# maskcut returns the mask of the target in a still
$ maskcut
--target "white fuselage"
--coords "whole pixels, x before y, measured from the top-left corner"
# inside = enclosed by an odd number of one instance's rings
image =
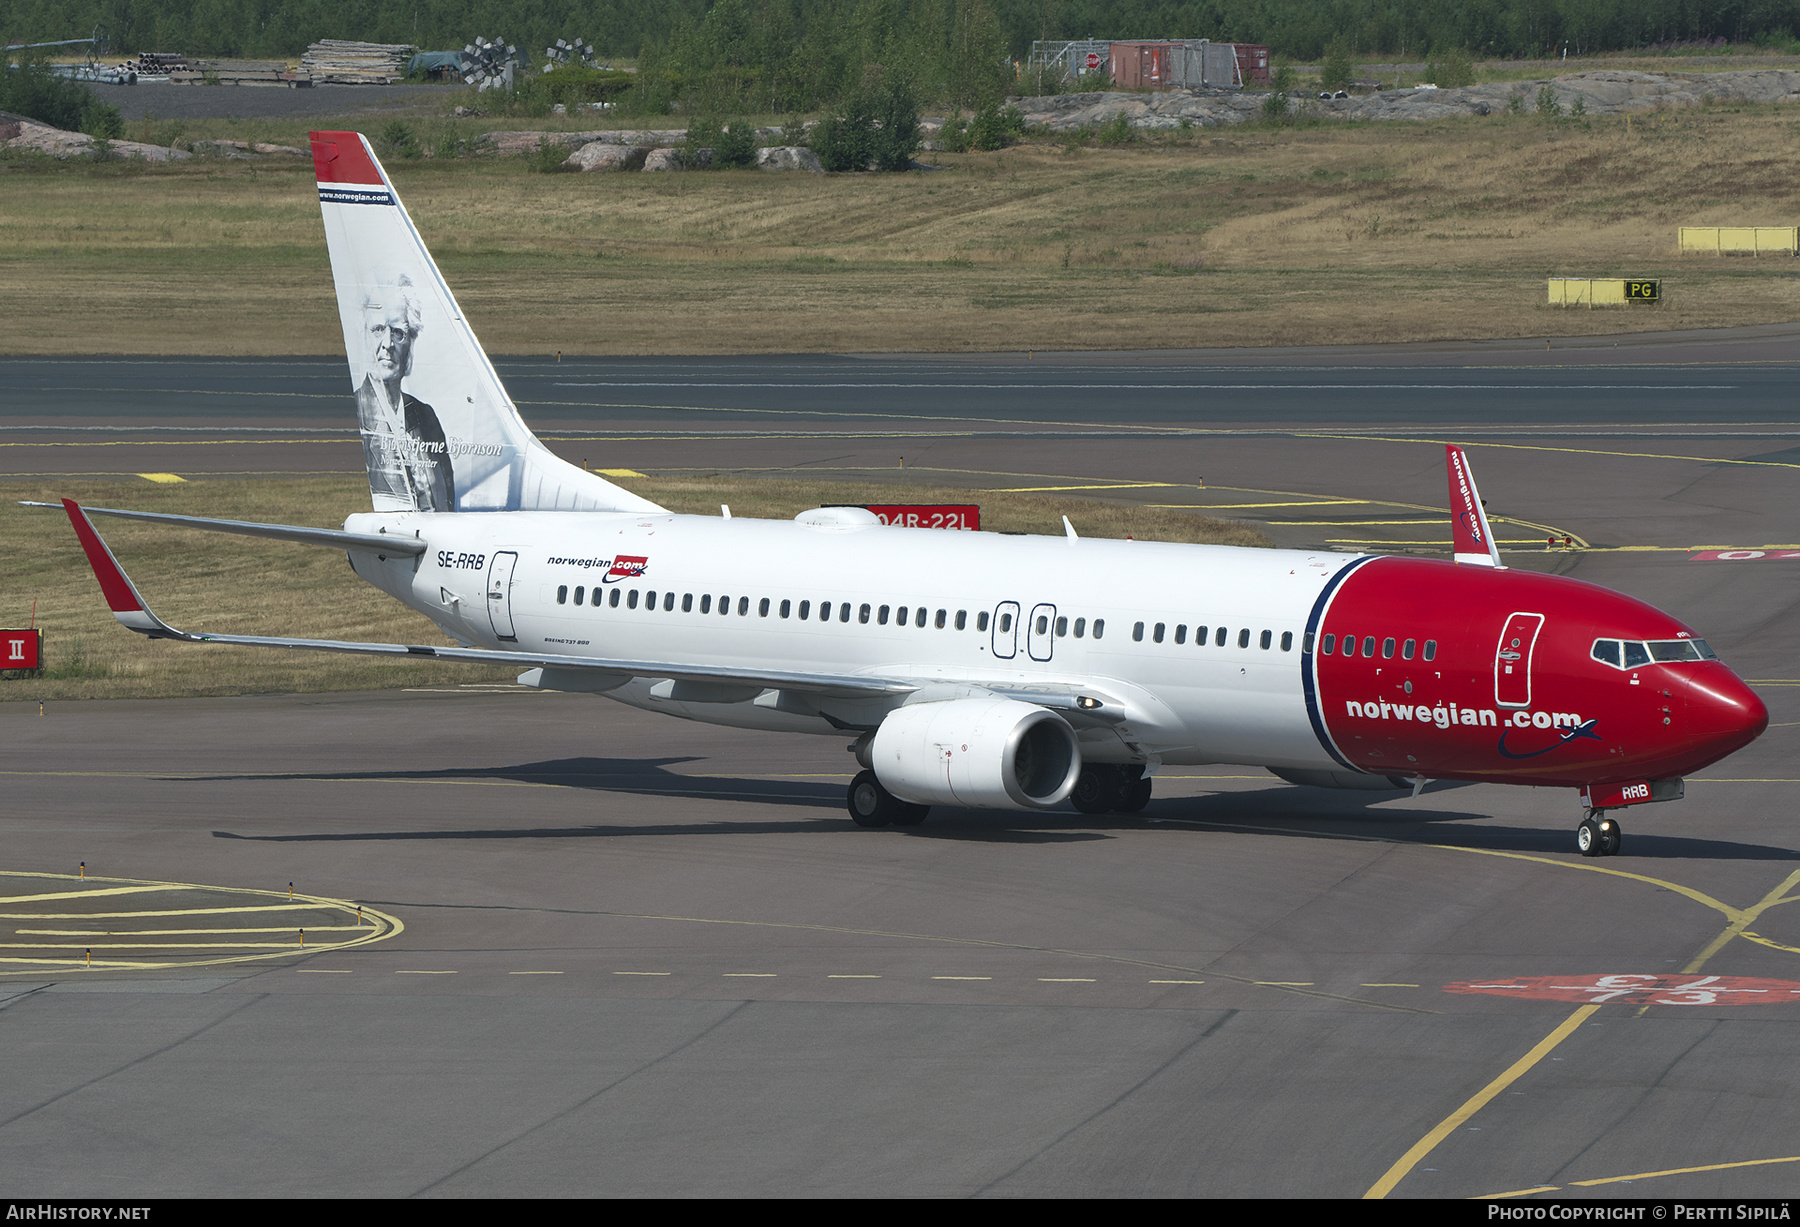
[[[515,512],[458,514],[362,514],[345,523],[353,531],[424,537],[431,547],[419,558],[353,559],[360,575],[429,617],[463,645],[568,655],[900,679],[937,687],[1085,688],[1125,718],[1080,732],[1083,757],[1091,761],[1218,762],[1330,770],[1336,767],[1310,727],[1302,692],[1300,647],[1308,616],[1328,581],[1355,557],[1330,553],[654,514]],[[901,699],[803,697],[758,687],[705,693],[640,678],[607,693],[636,706],[723,725],[824,733],[873,728]]]

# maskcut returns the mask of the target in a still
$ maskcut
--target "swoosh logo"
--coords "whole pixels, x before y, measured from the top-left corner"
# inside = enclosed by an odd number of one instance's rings
[[[1516,760],[1533,758],[1547,753],[1577,738],[1586,738],[1602,742],[1603,738],[1594,730],[1598,719],[1589,719],[1561,736],[1556,742],[1537,750],[1526,752],[1514,752],[1507,749],[1506,742],[1506,732],[1502,732],[1498,745],[1499,754],[1507,758]]]

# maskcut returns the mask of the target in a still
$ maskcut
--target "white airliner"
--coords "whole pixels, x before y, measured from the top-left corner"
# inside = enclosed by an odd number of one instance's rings
[[[931,806],[1140,811],[1162,764],[1245,763],[1310,786],[1417,789],[1432,778],[1578,787],[1586,810],[1576,842],[1590,856],[1617,852],[1620,826],[1606,811],[1681,795],[1681,777],[1748,744],[1768,723],[1765,707],[1687,626],[1641,602],[1588,584],[1502,568],[1461,449],[1448,448],[1457,561],[1089,539],[1036,537],[889,527],[863,508],[819,508],[787,521],[674,514],[550,453],[524,425],[366,140],[356,133],[313,133],[319,192],[375,508],[331,531],[64,505],[118,621],[153,638],[519,665],[523,686],[596,693],[649,710],[720,725],[845,736],[862,769],[848,789],[849,814],[862,826],[916,825]],[[92,512],[343,548],[358,575],[434,621],[457,647],[183,633],[153,615],[92,526]]]

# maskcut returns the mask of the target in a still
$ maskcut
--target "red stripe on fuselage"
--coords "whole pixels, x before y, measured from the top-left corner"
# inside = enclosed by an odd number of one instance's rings
[[[1360,769],[1380,774],[1575,786],[1618,780],[1675,777],[1703,768],[1754,740],[1767,725],[1766,707],[1728,667],[1716,661],[1675,662],[1622,671],[1591,658],[1595,639],[1650,640],[1693,637],[1686,625],[1643,602],[1594,585],[1565,578],[1416,559],[1381,558],[1348,576],[1314,636],[1318,712],[1341,754]],[[1511,650],[1503,635],[1517,632],[1521,613],[1543,616],[1542,628],[1528,651]],[[1505,674],[1508,667],[1529,669],[1529,678]],[[1436,642],[1434,660],[1423,659],[1427,641]],[[1346,635],[1355,641],[1355,655],[1343,653]]]
[[[345,184],[383,186],[381,173],[366,149],[360,134],[353,132],[309,132],[317,180],[321,184]]]

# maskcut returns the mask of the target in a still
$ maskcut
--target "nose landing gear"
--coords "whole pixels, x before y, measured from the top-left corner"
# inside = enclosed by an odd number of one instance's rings
[[[1613,856],[1619,852],[1622,842],[1622,828],[1616,819],[1605,817],[1605,810],[1592,809],[1587,812],[1576,833],[1576,847],[1584,857]]]

